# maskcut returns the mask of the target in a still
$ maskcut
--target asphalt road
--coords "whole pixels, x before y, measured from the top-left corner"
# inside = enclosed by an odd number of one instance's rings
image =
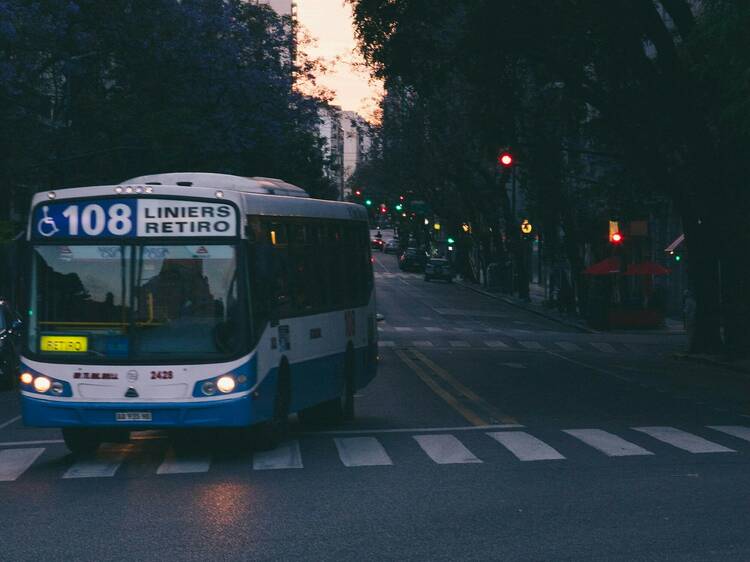
[[[0,394],[0,560],[302,559],[311,560],[389,559],[616,560],[750,560],[750,525],[747,514],[750,491],[750,383],[739,375],[673,359],[671,352],[682,343],[678,336],[582,333],[455,284],[423,281],[420,276],[399,273],[393,256],[377,255],[376,278],[380,313],[381,365],[378,378],[357,396],[358,420],[340,427],[310,428],[295,423],[293,438],[274,453],[255,454],[238,444],[236,435],[196,435],[194,447],[176,450],[161,433],[141,433],[128,445],[104,445],[93,459],[76,459],[67,453],[58,431],[24,428],[18,418],[18,402],[12,393]]]

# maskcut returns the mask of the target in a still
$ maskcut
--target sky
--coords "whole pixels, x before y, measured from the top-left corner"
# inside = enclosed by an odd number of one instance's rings
[[[342,0],[297,0],[297,21],[317,43],[302,49],[311,57],[324,59],[331,68],[330,72],[318,77],[319,84],[335,92],[333,104],[341,106],[345,110],[355,110],[368,120],[372,120],[377,106],[377,100],[382,94],[382,85],[371,83],[367,68],[356,68],[356,63],[363,63],[362,58],[356,51],[351,7]],[[339,58],[335,65],[330,63]]]

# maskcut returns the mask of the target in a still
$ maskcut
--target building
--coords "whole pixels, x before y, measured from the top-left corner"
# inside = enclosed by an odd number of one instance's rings
[[[321,107],[318,112],[320,120],[319,126],[319,135],[323,142],[322,151],[324,159],[324,174],[335,186],[340,200],[344,199],[345,191],[344,168],[344,156],[345,146],[343,124],[343,113],[340,107],[327,105]]]
[[[255,5],[266,5],[273,9],[280,17],[289,17],[289,26],[287,29],[289,32],[291,44],[289,45],[288,60],[284,62],[294,63],[296,55],[297,11],[296,0],[248,0]]]
[[[356,170],[359,165],[367,159],[372,142],[371,128],[368,122],[358,114],[352,111],[344,111],[342,114],[343,144],[343,178],[344,186],[343,197],[344,199],[349,195],[351,191],[348,185],[349,180]]]

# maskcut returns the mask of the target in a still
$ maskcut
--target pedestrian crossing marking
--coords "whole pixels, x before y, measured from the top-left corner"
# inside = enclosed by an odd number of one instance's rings
[[[164,460],[157,469],[157,475],[170,474],[203,473],[208,472],[211,463],[211,459],[209,455],[192,454],[178,454],[173,447],[169,447]]]
[[[505,343],[501,341],[497,340],[493,340],[491,341],[485,341],[484,344],[489,347],[493,348],[504,349],[510,349],[510,347]]]
[[[647,455],[653,455],[653,453],[637,445],[609,432],[597,429],[572,429],[563,431],[590,446],[611,457]]]
[[[428,326],[430,327],[425,327],[425,330],[429,332],[440,332],[444,331],[443,328],[439,327]]]
[[[339,456],[343,464],[348,467],[375,466],[393,465],[393,462],[379,441],[373,437],[352,437],[350,438],[335,438],[334,441],[338,450]]]
[[[434,345],[431,341],[419,340],[421,341],[415,341],[411,344],[415,347],[433,347]]]
[[[398,332],[410,332],[414,331],[414,328],[412,327],[402,327],[398,326],[400,327],[394,327],[394,330]]]
[[[746,441],[750,442],[750,427],[738,426],[707,426],[710,428],[723,433],[733,436]]]
[[[566,351],[579,351],[581,350],[580,346],[574,343],[570,342],[555,342],[555,346],[556,345]]]
[[[395,347],[395,341],[381,340],[378,343],[379,347]]]
[[[449,345],[452,347],[459,348],[467,348],[471,346],[469,342],[465,341],[449,341]]]
[[[531,350],[542,350],[544,349],[542,345],[538,342],[534,341],[519,341],[518,343],[525,348]]]
[[[253,470],[259,470],[290,469],[297,468],[303,468],[300,446],[298,440],[292,440],[281,444],[275,449],[268,451],[256,452],[253,456]]]
[[[632,429],[646,434],[658,440],[680,449],[696,454],[707,453],[712,453],[735,452],[734,450],[723,446],[693,434],[678,429],[673,427],[663,426],[654,426],[650,427],[635,427]]]
[[[109,477],[114,476],[120,466],[124,460],[127,453],[132,449],[132,445],[123,446],[120,445],[116,446],[100,446],[99,450],[95,453],[91,455],[83,456],[68,469],[63,476],[64,479],[86,478]]]
[[[30,467],[44,451],[44,448],[22,448],[20,449],[7,449],[0,452],[0,482],[5,482],[14,481]]]
[[[511,432],[487,432],[488,435],[506,448],[521,461],[558,460],[565,459],[565,457],[552,447],[528,433],[520,431],[513,431]]]
[[[591,342],[591,346],[595,348],[600,351],[608,353],[612,353],[616,352],[615,348],[611,344],[604,342]]]
[[[434,434],[432,435],[415,435],[414,438],[425,453],[437,464],[455,464],[479,463],[483,462],[467,449],[455,436],[448,434]]]

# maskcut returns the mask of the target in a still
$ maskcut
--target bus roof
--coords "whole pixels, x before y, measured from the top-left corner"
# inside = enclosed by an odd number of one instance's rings
[[[185,187],[205,187],[217,189],[230,190],[246,193],[253,193],[271,195],[281,195],[293,197],[310,197],[303,189],[280,179],[263,177],[245,177],[226,174],[198,172],[173,172],[140,176],[123,181],[122,185],[132,184],[153,185],[175,185]]]

